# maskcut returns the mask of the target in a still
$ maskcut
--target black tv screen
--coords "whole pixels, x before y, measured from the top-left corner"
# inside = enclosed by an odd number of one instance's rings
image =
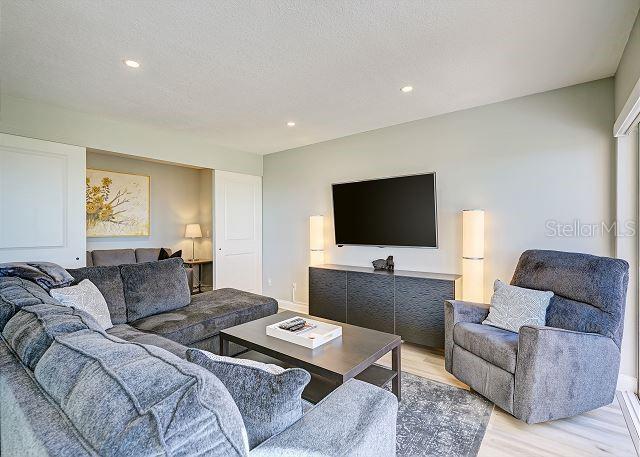
[[[338,245],[364,245],[387,246],[424,247],[437,248],[437,226],[435,173],[423,174],[338,184],[332,184],[335,238]]]

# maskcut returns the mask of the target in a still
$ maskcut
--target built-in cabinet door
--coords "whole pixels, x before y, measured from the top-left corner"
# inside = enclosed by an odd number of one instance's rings
[[[312,315],[340,322],[346,322],[346,296],[347,286],[346,282],[347,274],[345,271],[341,271],[310,267],[309,270],[309,314]]]
[[[394,277],[390,275],[354,272],[347,272],[347,323],[394,334]]]
[[[397,276],[395,281],[396,319],[396,333],[402,336],[403,340],[409,341],[413,343],[435,347],[444,347],[444,301],[454,298],[454,282],[441,280]]]
[[[4,134],[0,134],[0,262],[23,261],[50,261],[69,268],[84,266],[86,261],[85,196],[86,164],[86,148]]]
[[[216,289],[229,287],[256,293],[262,293],[262,198],[261,177],[215,170],[214,176],[215,226],[215,255],[214,264]]]

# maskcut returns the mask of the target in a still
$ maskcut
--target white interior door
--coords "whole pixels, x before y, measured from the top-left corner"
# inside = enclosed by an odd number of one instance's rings
[[[262,293],[262,186],[261,177],[221,171],[216,170],[214,180],[215,198],[215,215],[214,219],[215,235],[215,288],[230,287],[256,293]]]
[[[86,261],[85,250],[86,244],[85,231],[85,186],[86,152],[85,148],[4,134],[0,134],[0,262],[23,261],[47,261],[57,263],[65,267],[83,267]]]

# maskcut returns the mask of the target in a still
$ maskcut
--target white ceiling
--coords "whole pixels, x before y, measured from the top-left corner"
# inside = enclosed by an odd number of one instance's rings
[[[614,74],[639,6],[639,0],[217,0],[86,0],[1,0],[0,75],[3,93],[71,108],[180,130],[207,137],[224,146],[259,153],[269,153],[448,112],[593,80]],[[141,61],[141,68],[133,71],[122,64],[124,57]],[[400,93],[400,88],[410,83],[415,89],[411,94]],[[298,123],[294,128],[285,127],[288,120]]]

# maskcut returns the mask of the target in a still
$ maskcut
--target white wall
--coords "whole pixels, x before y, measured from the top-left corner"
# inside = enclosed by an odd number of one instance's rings
[[[490,298],[492,282],[498,277],[509,281],[521,251],[536,248],[576,251],[608,256],[613,255],[613,237],[609,232],[580,237],[549,237],[546,224],[550,219],[569,224],[577,220],[584,224],[610,223],[614,216],[614,153],[612,133],[614,114],[613,79],[602,80],[377,130],[265,156],[263,181],[264,205],[264,294],[291,301],[292,282],[297,284],[296,301],[307,302],[308,216],[315,214],[326,214],[327,263],[366,265],[373,259],[394,255],[397,269],[461,273],[461,209],[483,207],[486,211],[485,299]],[[332,229],[330,184],[335,182],[415,173],[437,171],[440,249],[335,247]],[[634,376],[635,348],[624,349],[623,372]]]
[[[100,115],[79,112],[39,102],[3,95],[0,104],[0,132],[108,151],[115,151],[119,153],[206,168],[224,170],[256,175],[262,175],[262,156],[256,154],[234,150],[217,145],[207,139],[195,136],[185,132],[108,118]]]
[[[170,247],[173,251],[183,249],[183,258],[191,258],[192,242],[184,238],[185,225],[189,223],[202,223],[203,236],[207,227],[211,231],[211,170],[203,170],[130,158],[92,150],[87,150],[87,167],[97,169],[146,175],[150,176],[151,225],[149,237],[87,238],[87,250],[102,249],[148,247]],[[205,258],[211,258],[211,241],[204,239],[196,242],[196,255]]]

